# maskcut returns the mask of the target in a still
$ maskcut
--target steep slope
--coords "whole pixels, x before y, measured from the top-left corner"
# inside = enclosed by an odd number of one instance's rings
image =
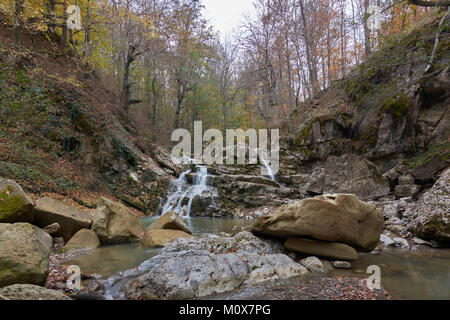
[[[117,103],[118,99],[102,83],[101,79],[68,48],[63,48],[50,42],[44,34],[23,35],[23,49],[19,53],[13,50],[12,28],[2,23],[0,33],[0,176],[15,180],[29,192],[39,195],[53,193],[70,197],[82,205],[91,206],[100,193],[119,198],[144,212],[151,212],[159,203],[159,196],[164,191],[173,168],[164,170],[163,166],[149,156],[150,152],[161,158],[163,152],[138,135]]]
[[[433,16],[403,35],[391,39],[354,70],[344,79],[337,81],[329,88],[318,95],[313,101],[303,104],[290,125],[296,128],[294,134],[286,138],[282,147],[282,174],[292,174],[296,172],[311,172],[311,168],[315,167],[333,156],[338,156],[351,153],[361,155],[377,164],[381,174],[401,164],[409,168],[404,172],[414,170],[428,170],[433,179],[418,179],[420,175],[414,175],[415,181],[433,183],[436,179],[435,173],[449,165],[450,145],[450,71],[449,67],[450,55],[450,30],[449,17],[440,12],[439,16]],[[391,186],[392,190],[398,182],[395,176]]]

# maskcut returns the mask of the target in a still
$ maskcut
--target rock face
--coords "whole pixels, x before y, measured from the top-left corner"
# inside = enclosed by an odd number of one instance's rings
[[[358,255],[355,249],[347,245],[342,243],[338,243],[299,238],[295,237],[291,237],[285,242],[284,246],[288,249],[297,252],[309,255],[316,255],[322,257],[334,259],[345,260],[353,261],[358,259]]]
[[[282,248],[271,241],[264,241],[247,232],[241,232],[231,238],[223,238],[211,235],[201,239],[179,239],[169,244],[162,250],[161,254],[143,263],[139,268],[125,272],[124,278],[114,284],[111,291],[119,297],[130,299],[187,299],[206,296],[236,289],[240,286],[303,275],[308,270],[287,256],[278,252]]]
[[[425,192],[416,205],[410,209],[412,212],[412,220],[408,227],[412,233],[420,238],[428,240],[433,240],[445,242],[450,242],[450,168],[448,168],[429,191]]]
[[[341,156],[332,156],[328,158],[322,171],[316,170],[308,183],[307,190],[316,194],[331,193],[345,193],[354,194],[362,200],[369,200],[378,198],[386,195],[390,193],[390,188],[387,179],[383,177],[374,164],[361,156],[349,154]]]
[[[34,213],[34,204],[32,200],[24,193],[22,189],[18,184],[13,181],[8,179],[0,178],[0,223],[31,222],[33,221]]]
[[[65,246],[65,250],[66,252],[98,248],[100,246],[100,242],[97,235],[94,231],[87,229],[82,229],[75,234],[72,238]]]
[[[185,232],[179,230],[159,229],[147,229],[144,236],[141,240],[141,244],[145,246],[150,248],[155,247],[163,247],[168,243],[176,239],[181,238],[189,238],[192,236]]]
[[[0,289],[0,294],[10,300],[72,300],[64,294],[58,291],[49,289],[35,285],[27,284],[17,284],[9,286]]]
[[[383,226],[384,219],[382,212],[376,209],[375,205],[366,203],[359,200],[355,195],[343,194],[337,194],[333,195],[325,195],[303,200],[283,206],[272,216],[258,218],[252,227],[255,232],[272,236],[284,238],[288,238],[292,236],[305,236],[312,237],[318,240],[338,242],[345,243],[363,251],[370,251],[374,249],[378,243]]]
[[[0,287],[11,285],[11,284],[24,283],[40,285],[44,285],[48,274],[49,264],[49,256],[52,245],[52,238],[47,233],[36,227],[27,223],[17,223],[13,224],[0,224]]]
[[[147,229],[148,230],[167,229],[176,230],[180,230],[186,233],[191,234],[193,234],[192,233],[188,227],[183,221],[180,217],[179,217],[173,212],[169,211],[160,217],[150,225]]]
[[[138,241],[144,236],[144,229],[138,219],[131,214],[125,206],[121,204],[102,197],[101,197],[97,204],[97,209],[92,226],[92,230],[97,234],[102,244],[106,244],[130,242]]]
[[[58,223],[61,228],[55,235],[58,236],[62,236],[66,242],[70,240],[75,233],[82,229],[89,228],[92,221],[89,214],[76,209],[75,208],[65,204],[59,200],[47,197],[37,199],[36,203],[34,223],[39,227],[44,228],[54,223]]]

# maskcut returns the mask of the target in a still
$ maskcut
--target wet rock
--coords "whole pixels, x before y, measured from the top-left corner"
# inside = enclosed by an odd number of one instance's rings
[[[65,246],[65,252],[84,250],[91,249],[97,249],[100,245],[100,241],[97,235],[94,231],[87,229],[82,229],[75,234]]]
[[[6,286],[19,283],[24,283],[40,285],[44,285],[48,274],[50,250],[52,246],[52,238],[48,234],[37,227],[26,223],[16,223],[14,224],[0,224],[0,287]]]
[[[36,203],[34,223],[39,227],[44,228],[54,223],[58,223],[62,229],[55,234],[58,236],[62,236],[66,242],[70,240],[77,231],[83,229],[89,228],[93,219],[90,214],[79,210],[66,204],[59,200],[48,197],[37,199]]]
[[[406,249],[409,248],[409,244],[407,240],[401,237],[395,237],[394,239],[393,237],[394,246],[400,248]]]
[[[218,217],[222,216],[221,207],[220,201],[218,201],[219,194],[218,193],[217,188],[212,188],[206,190],[201,194],[194,197],[191,204],[190,216],[201,217]]]
[[[388,236],[384,234],[381,234],[380,237],[380,242],[384,245],[382,246],[388,247],[394,245],[394,241]]]
[[[313,273],[325,273],[326,271],[325,267],[323,264],[317,257],[312,256],[310,257],[305,258],[301,260],[300,259],[300,264],[301,264]]]
[[[64,294],[59,291],[49,289],[35,285],[29,284],[15,284],[0,289],[0,295],[2,295],[8,299],[13,300],[72,300]]]
[[[431,247],[433,247],[432,243],[429,242],[421,239],[417,237],[414,237],[413,240],[414,243],[418,245],[425,245]]]
[[[376,209],[375,205],[366,203],[359,200],[355,195],[336,194],[334,195],[326,195],[303,200],[283,206],[272,216],[258,218],[252,227],[255,232],[271,236],[286,238],[293,236],[307,236],[320,240],[344,243],[364,251],[370,251],[375,248],[379,240],[380,234],[383,228],[384,217],[382,212]]]
[[[355,249],[345,244],[341,243],[330,242],[314,240],[291,237],[285,242],[284,246],[289,250],[295,251],[304,254],[311,255],[315,255],[327,258],[335,259],[348,260],[353,261],[358,259],[358,255]]]
[[[192,234],[191,230],[188,227],[183,221],[181,218],[176,215],[176,213],[169,211],[161,216],[148,227],[147,230],[163,229],[180,230],[186,233],[191,234]]]
[[[101,197],[97,204],[97,209],[92,226],[92,230],[97,234],[102,244],[122,243],[139,241],[144,236],[144,229],[138,219],[132,215],[126,207],[120,203],[114,202],[108,199]]]
[[[157,247],[163,247],[168,243],[180,238],[188,238],[193,237],[189,234],[179,230],[159,229],[147,229],[144,236],[141,240],[141,244],[146,247],[150,248]]]
[[[347,261],[334,261],[333,263],[333,267],[337,269],[351,269],[351,263],[350,263]]]
[[[0,223],[4,223],[27,222],[32,223],[34,216],[34,204],[32,200],[26,195],[22,189],[17,183],[13,181],[8,179],[0,178]]]
[[[278,187],[280,186],[277,182],[273,181],[270,179],[262,176],[242,175],[221,175],[223,176],[215,177],[214,179],[214,183],[213,181],[214,186],[219,187],[223,185],[223,184],[227,184],[238,181],[241,182],[246,182],[263,185]]]

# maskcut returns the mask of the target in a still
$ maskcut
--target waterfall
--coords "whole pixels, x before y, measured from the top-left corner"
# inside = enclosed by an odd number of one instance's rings
[[[167,199],[162,209],[162,214],[163,214],[169,211],[172,211],[178,214],[183,210],[183,201],[185,198],[189,198],[186,211],[185,216],[189,217],[193,200],[197,195],[201,195],[204,191],[208,189],[207,182],[208,174],[206,166],[199,166],[198,168],[199,170],[193,178],[193,185],[189,185],[186,176],[192,170],[188,170],[182,173],[178,179],[172,182],[172,189],[175,189],[171,195]]]
[[[262,163],[266,169],[268,175],[272,181],[276,182],[276,180],[270,165],[268,163],[262,155],[260,151],[259,156],[259,157]]]
[[[178,214],[180,212],[181,208],[177,212],[174,207],[176,203],[177,204],[176,209],[178,206],[178,202],[181,206],[181,202],[183,198],[184,192],[183,190],[187,183],[186,175],[192,171],[189,169],[180,174],[180,175],[178,179],[170,183],[169,190],[172,188],[176,189],[172,192],[172,193],[167,199],[162,209],[162,214],[163,214],[169,211],[174,211]]]

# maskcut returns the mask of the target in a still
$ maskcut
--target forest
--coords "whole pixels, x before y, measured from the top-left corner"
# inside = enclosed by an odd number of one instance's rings
[[[106,1],[77,0],[75,4],[80,8],[82,29],[67,29],[69,1],[44,0],[18,1],[2,0],[1,7],[9,22],[15,26],[16,50],[20,50],[20,30],[24,29],[31,33],[44,31],[53,44],[63,50],[69,50],[101,77],[113,91],[130,120],[138,124],[142,134],[154,140],[158,131],[158,141],[167,143],[174,128],[192,128],[194,120],[202,120],[206,127],[223,129],[230,128],[258,128],[262,127],[290,129],[289,120],[294,110],[299,110],[305,102],[313,100],[317,93],[346,76],[375,49],[391,39],[400,35],[423,19],[432,8],[431,3],[421,6],[419,1],[378,0],[373,4],[368,0],[259,0],[255,2],[255,14],[245,21],[233,34],[221,35],[212,28],[204,17],[202,2],[195,0],[120,0]],[[379,10],[367,11],[370,6]],[[376,22],[373,13],[380,17]]]
[[[157,300],[143,312],[163,310],[168,316],[193,315],[216,317],[222,304],[227,316],[247,313],[248,303],[226,305],[229,300],[260,301],[252,311],[280,317],[271,300],[293,300],[279,305],[284,310],[305,311],[297,300],[450,300],[450,0],[209,0],[0,0],[0,303],[3,312],[3,300]],[[214,309],[207,300],[219,300]],[[314,304],[313,312],[325,310]]]

